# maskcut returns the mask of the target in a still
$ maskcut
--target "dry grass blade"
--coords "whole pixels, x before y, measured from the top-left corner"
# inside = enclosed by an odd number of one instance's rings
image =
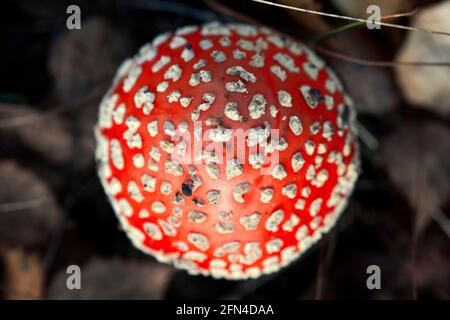
[[[310,41],[312,45],[313,44],[316,44],[334,35],[342,32],[347,30],[362,26],[365,25],[363,24],[365,23],[356,21],[357,22],[351,22],[349,23],[336,28],[328,32],[319,35]],[[416,9],[409,12],[404,13],[400,13],[392,15],[389,15],[381,17],[381,20],[392,19],[401,17],[405,17],[412,16],[418,12],[418,10]]]
[[[361,140],[371,151],[375,151],[377,150],[379,146],[379,142],[377,138],[360,122],[357,122],[357,124],[359,136]]]
[[[41,197],[39,197],[34,199],[15,202],[4,203],[0,203],[0,213],[13,212],[24,210],[33,209],[42,206],[47,203],[50,199],[49,197],[45,196]]]
[[[356,64],[372,67],[385,67],[389,68],[398,67],[450,67],[450,62],[436,62],[404,61],[399,61],[395,62],[391,61],[382,61],[370,60],[354,57],[338,51],[327,49],[321,46],[314,46],[315,50],[323,54],[337,59]]]
[[[431,214],[431,215],[433,219],[440,227],[449,238],[450,238],[450,218],[449,220],[445,214],[444,214],[440,208],[436,208],[438,209],[432,211]]]
[[[365,23],[369,22],[377,25],[394,28],[427,33],[439,35],[450,36],[449,32],[431,30],[420,28],[401,25],[379,21],[370,21],[366,19],[352,17],[334,14],[318,11],[305,9],[292,6],[275,3],[269,1],[261,0],[250,0],[252,1],[273,6],[291,10],[323,16],[333,18],[345,20],[361,22]]]

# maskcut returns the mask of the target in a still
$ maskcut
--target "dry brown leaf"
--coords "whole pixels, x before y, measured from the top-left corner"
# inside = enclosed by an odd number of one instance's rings
[[[67,289],[66,281],[68,276],[65,270],[56,275],[51,284],[48,296],[49,299],[65,299],[76,300],[99,299],[125,299],[129,300],[134,299],[163,299],[170,279],[172,274],[172,267],[165,265],[152,263],[148,261],[142,262],[112,259],[95,258],[82,267],[81,265],[81,290],[71,290]]]
[[[433,122],[404,125],[391,135],[381,141],[379,162],[385,166],[391,179],[403,193],[416,213],[416,231],[421,233],[429,223],[434,211],[444,204],[450,193],[450,130],[441,124]]]
[[[27,247],[35,248],[45,245],[51,234],[57,226],[61,217],[61,212],[52,194],[44,181],[26,169],[21,167],[12,161],[2,161],[0,164],[0,181],[2,182],[0,186],[0,252],[11,247]]]
[[[410,103],[418,107],[422,107],[447,117],[450,117],[450,68],[446,67],[437,68],[435,67],[402,67],[398,66],[396,70],[398,81],[405,97]],[[440,62],[449,62],[450,53],[450,37],[446,37],[439,35],[432,35],[419,32],[408,32],[406,39],[397,55],[396,61],[417,61]],[[412,25],[415,27],[446,31],[450,30],[450,2],[448,0],[422,10],[413,18]]]
[[[3,259],[5,274],[4,298],[8,300],[18,300],[41,299],[44,285],[44,279],[41,260],[38,254],[29,254],[20,249],[10,249],[4,254]]]
[[[65,163],[71,158],[73,141],[67,126],[61,117],[53,116],[47,116],[42,112],[38,112],[29,107],[24,107],[19,105],[5,104],[0,104],[0,140],[3,150],[7,150],[9,154],[15,154],[18,152],[31,152],[38,156],[40,159],[48,161],[51,163],[60,165]]]

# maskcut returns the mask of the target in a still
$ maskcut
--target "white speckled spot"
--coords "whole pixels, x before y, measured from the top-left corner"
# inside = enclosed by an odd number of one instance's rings
[[[310,210],[309,211],[311,216],[314,217],[317,215],[321,208],[323,200],[320,198],[318,198],[313,201],[312,202],[310,206]]]
[[[301,122],[298,116],[291,116],[289,120],[289,126],[292,132],[297,136],[299,136],[303,131],[303,127]]]
[[[244,203],[244,200],[243,195],[250,191],[251,185],[248,183],[239,183],[241,184],[237,184],[233,189],[233,197],[236,202],[240,203]]]
[[[253,153],[249,155],[249,162],[252,166],[254,169],[258,169],[262,167],[265,161],[264,155],[259,153]]]
[[[278,65],[274,65],[270,67],[270,71],[280,80],[283,82],[287,79],[287,75],[285,71]]]
[[[265,114],[266,100],[262,94],[255,94],[252,98],[252,99],[248,107],[250,116],[253,119],[258,119],[261,117]]]
[[[261,192],[260,197],[260,201],[264,203],[270,203],[271,199],[272,200],[274,192],[273,188],[264,188]]]
[[[270,240],[265,245],[267,253],[271,254],[274,253],[279,252],[282,246],[283,246],[283,242],[281,239],[277,238]]]
[[[252,73],[248,71],[244,68],[241,66],[235,66],[228,68],[226,72],[229,75],[234,76],[238,76],[243,80],[247,82],[256,83],[256,76]]]
[[[249,215],[245,215],[240,218],[239,222],[244,226],[245,230],[249,231],[257,229],[261,219],[261,215],[259,213],[255,212],[255,213]]]
[[[192,232],[187,235],[187,241],[189,242],[199,249],[203,251],[204,251],[208,250],[210,246],[208,238],[204,235],[200,233],[196,233]]]
[[[135,65],[130,71],[128,75],[124,80],[123,85],[123,89],[125,92],[129,92],[133,87],[137,81],[142,72],[142,69],[140,65]]]
[[[307,154],[311,156],[312,155],[314,154],[315,148],[315,143],[313,141],[309,140],[305,142],[305,150]]]
[[[272,176],[277,179],[280,180],[282,180],[286,178],[287,174],[285,169],[282,164],[276,164],[272,170]]]
[[[157,120],[153,120],[147,124],[147,130],[149,133],[151,137],[155,137],[157,135],[158,131],[158,122]]]
[[[292,96],[287,91],[281,90],[277,92],[278,96],[278,99],[281,106],[286,107],[292,107]]]
[[[112,139],[110,143],[111,155],[111,159],[113,164],[117,169],[122,170],[124,169],[124,161],[121,144],[120,144],[119,140],[115,139]]]
[[[162,240],[163,236],[163,235],[159,227],[155,224],[150,222],[147,222],[143,224],[143,228],[145,231],[152,239],[157,241]]]
[[[134,97],[134,101],[135,105],[138,109],[142,108],[143,112],[145,115],[149,115],[153,109],[154,108],[155,94],[149,91],[146,85],[137,91]]]
[[[239,80],[235,82],[226,82],[225,87],[227,91],[232,92],[243,93],[247,93],[247,89],[244,83],[240,80]]]
[[[172,191],[172,186],[170,182],[168,181],[164,181],[161,183],[160,190],[163,195],[170,195]]]
[[[199,42],[199,44],[200,48],[205,51],[211,49],[214,45],[211,40],[207,39],[204,39]]]
[[[148,175],[149,174],[144,174],[143,176],[142,174],[141,181],[142,183],[145,191],[150,192],[154,192],[155,190],[156,179],[155,178]]]
[[[220,63],[225,62],[227,58],[224,52],[219,50],[215,50],[211,53],[211,57],[212,57],[214,62],[216,63]]]
[[[234,252],[238,250],[240,246],[240,242],[238,241],[233,241],[224,244],[216,249],[214,253],[214,256],[219,257],[219,258],[224,256],[225,254]]]
[[[238,108],[238,104],[235,102],[229,102],[225,105],[224,114],[230,119],[236,121],[242,121],[243,117],[241,116]]]
[[[305,161],[301,153],[299,151],[292,156],[291,163],[292,169],[296,172],[300,171],[300,170],[303,166],[305,162]]]
[[[226,174],[227,180],[231,180],[231,179],[240,175],[243,174],[243,170],[241,165],[237,159],[230,159],[227,161],[226,168]]]
[[[166,206],[160,201],[154,201],[151,206],[151,210],[156,213],[159,214],[161,214],[165,212],[166,210]]]
[[[297,193],[297,185],[294,183],[290,183],[292,184],[285,185],[282,189],[282,194],[289,198],[289,199],[293,199],[296,197]]]
[[[166,160],[164,164],[165,170],[168,173],[175,176],[179,176],[183,175],[183,169],[180,164],[177,160]]]
[[[162,55],[159,60],[152,66],[151,71],[154,73],[158,72],[163,68],[170,62],[171,58],[168,56]]]
[[[233,223],[229,222],[222,221],[217,223],[214,226],[215,231],[216,231],[221,234],[230,234],[234,232],[235,231],[235,227]]]
[[[137,154],[135,154],[132,159],[133,163],[133,165],[137,168],[143,168],[145,164],[145,159],[143,155],[144,154],[139,153]]]
[[[220,191],[216,190],[212,190],[207,192],[206,196],[209,202],[214,205],[214,204],[218,204],[220,200]]]
[[[284,218],[284,211],[280,209],[279,209],[275,211],[274,211],[266,221],[265,226],[266,230],[272,232],[277,232],[279,228],[279,226],[283,220]]]
[[[167,81],[163,81],[161,82],[157,85],[156,90],[158,92],[165,92],[169,86],[169,82]]]
[[[188,215],[188,218],[190,222],[197,223],[202,223],[206,221],[206,215],[204,212],[196,210],[191,210]]]
[[[175,64],[170,67],[167,70],[164,74],[164,79],[167,80],[171,80],[174,82],[178,81],[180,78],[182,74],[182,70],[178,64]]]
[[[186,44],[187,40],[185,38],[178,36],[174,36],[171,41],[169,45],[170,48],[172,49],[176,49],[181,47],[182,46]]]
[[[185,47],[182,52],[181,54],[181,58],[184,62],[188,62],[192,60],[195,56],[195,54],[192,48],[188,47]]]

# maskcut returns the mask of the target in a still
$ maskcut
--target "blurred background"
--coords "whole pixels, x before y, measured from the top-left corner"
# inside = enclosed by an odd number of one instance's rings
[[[450,37],[384,27],[379,30],[368,30],[366,26],[275,7],[246,0],[206,0],[202,1],[160,0],[102,0],[98,1],[23,0],[1,2],[0,18],[0,299],[230,299],[450,299]],[[327,237],[299,260],[277,274],[243,282],[232,282],[192,276],[157,262],[133,247],[121,230],[97,178],[94,159],[95,146],[93,132],[99,101],[109,86],[120,62],[158,34],[188,24],[198,24],[212,20],[247,22],[270,26],[313,46],[337,72],[356,103],[361,139],[362,173],[348,207],[338,224]],[[386,22],[450,32],[450,1],[420,0],[273,0],[278,3],[320,11],[365,18],[367,5],[378,4]],[[66,268],[74,264],[81,266],[82,290],[68,290]],[[73,3],[81,7],[81,30],[68,30],[66,8]],[[367,290],[368,265],[378,265],[381,269],[381,290]]]

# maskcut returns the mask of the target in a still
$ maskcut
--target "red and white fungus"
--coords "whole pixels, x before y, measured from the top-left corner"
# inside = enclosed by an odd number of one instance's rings
[[[161,35],[142,47],[137,55],[123,63],[100,106],[99,119],[96,129],[98,170],[101,181],[124,230],[135,246],[162,262],[170,263],[191,273],[229,279],[247,279],[274,272],[287,265],[306,251],[333,227],[344,208],[357,178],[359,169],[355,113],[352,103],[333,71],[305,45],[269,29],[239,24],[222,24],[215,22],[199,26],[189,26]]]

